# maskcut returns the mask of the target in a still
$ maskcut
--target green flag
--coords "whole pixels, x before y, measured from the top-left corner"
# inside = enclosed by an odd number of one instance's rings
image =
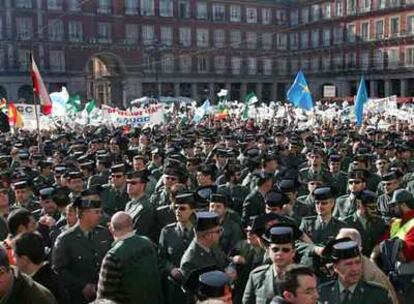
[[[75,96],[70,96],[66,104],[66,110],[71,113],[81,112],[81,100],[79,95],[73,95]]]
[[[91,99],[87,104],[86,102],[85,109],[88,114],[89,114],[97,107],[96,105],[96,101],[93,99]]]
[[[249,106],[255,104],[258,100],[258,99],[254,92],[252,92],[245,96],[244,101],[244,107],[242,115],[242,119],[246,121],[249,117]]]

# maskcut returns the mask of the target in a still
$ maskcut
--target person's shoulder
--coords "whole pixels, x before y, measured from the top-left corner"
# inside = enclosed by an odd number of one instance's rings
[[[314,216],[307,216],[302,218],[302,222],[307,223],[312,223],[316,221],[317,217],[316,215]]]
[[[336,198],[338,199],[335,200],[339,201],[346,200],[348,197],[349,199],[349,194],[344,194],[346,195],[342,195]]]
[[[334,288],[336,283],[336,280],[332,280],[332,281],[325,282],[320,284],[319,287],[319,288],[321,291],[324,290],[326,291],[327,290]]]
[[[257,276],[264,273],[269,270],[270,266],[271,267],[273,266],[270,264],[265,264],[267,265],[262,265],[257,267],[251,271],[251,275],[253,276]]]
[[[381,293],[381,292],[386,294],[387,292],[387,290],[382,286],[378,283],[373,281],[362,281],[361,283],[361,287],[367,289],[368,292]]]
[[[64,230],[59,234],[58,239],[61,240],[69,239],[73,237],[78,233],[80,233],[78,225],[76,225]]]

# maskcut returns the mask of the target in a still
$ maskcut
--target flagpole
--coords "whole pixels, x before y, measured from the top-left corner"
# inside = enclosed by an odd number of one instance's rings
[[[35,90],[35,84],[33,83],[33,79],[32,77],[33,91],[33,102],[35,110],[36,122],[37,126],[38,138],[38,144],[39,152],[43,151],[42,150],[42,140],[40,132],[40,126],[38,108],[38,104],[39,106],[40,108],[40,102],[38,103],[37,102]],[[33,69],[32,71],[33,59],[33,52],[31,52],[30,57],[31,55],[30,73],[32,76]]]

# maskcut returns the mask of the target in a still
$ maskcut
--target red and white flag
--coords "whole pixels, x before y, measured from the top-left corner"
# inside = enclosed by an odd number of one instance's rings
[[[34,59],[32,55],[31,58],[31,71],[30,69],[33,86],[33,90],[34,94],[38,96],[39,100],[40,100],[41,110],[43,114],[47,115],[51,114],[52,110],[52,102],[49,95],[39,71]]]

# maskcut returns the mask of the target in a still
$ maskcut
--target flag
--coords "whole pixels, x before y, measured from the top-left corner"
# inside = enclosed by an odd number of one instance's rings
[[[52,110],[52,102],[39,71],[34,59],[32,55],[31,56],[31,71],[30,69],[33,86],[33,91],[36,96],[38,96],[39,100],[40,100],[41,110],[43,114],[47,115],[51,114]]]
[[[90,101],[86,103],[84,110],[89,114],[91,114],[92,111],[97,108],[96,103],[97,102],[93,99],[90,100]]]
[[[357,94],[355,98],[354,109],[356,118],[356,122],[357,126],[361,126],[363,119],[363,111],[364,105],[368,100],[368,94],[364,78],[362,75],[359,86]]]
[[[81,111],[81,99],[79,95],[75,95],[73,96],[69,96],[69,99],[67,100],[66,107],[66,111],[71,114],[76,113]]]
[[[257,101],[258,103],[258,99],[254,92],[252,92],[250,93],[244,97],[244,106],[243,110],[242,117],[243,120],[247,120],[249,117],[249,106],[255,104]]]
[[[50,97],[52,101],[52,115],[55,116],[65,116],[66,114],[66,105],[69,99],[69,94],[66,88],[66,87],[63,86],[60,92],[54,92],[50,94]]]
[[[304,75],[302,71],[299,71],[297,74],[295,79],[292,85],[289,89],[287,93],[287,99],[293,103],[295,107],[301,108],[305,110],[309,110],[313,108],[313,103],[311,93]]]
[[[211,107],[209,99],[206,99],[203,104],[203,105],[199,107],[195,110],[195,114],[193,118],[193,122],[197,124],[201,121],[204,116],[210,111]]]
[[[13,102],[9,102],[8,109],[8,121],[10,126],[13,127],[19,128],[23,127],[23,119],[21,114],[17,109]]]

